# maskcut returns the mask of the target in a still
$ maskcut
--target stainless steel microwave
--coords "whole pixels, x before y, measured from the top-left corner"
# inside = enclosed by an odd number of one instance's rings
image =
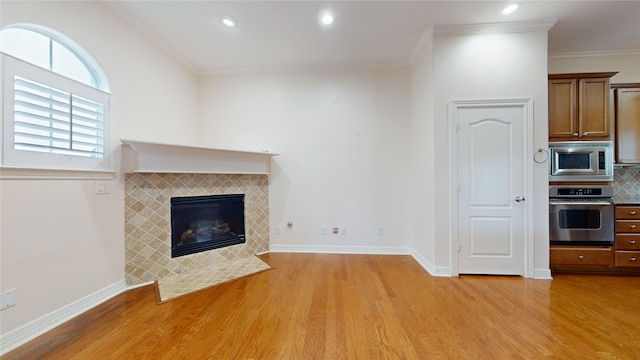
[[[613,143],[610,141],[572,141],[570,142],[555,142],[549,143],[549,181],[560,182],[601,181],[613,181]]]

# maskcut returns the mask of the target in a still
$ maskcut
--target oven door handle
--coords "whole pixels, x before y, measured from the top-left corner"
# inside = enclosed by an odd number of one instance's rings
[[[607,206],[615,204],[611,201],[605,200],[601,200],[579,201],[574,201],[558,200],[550,199],[549,205],[584,205],[603,206]]]

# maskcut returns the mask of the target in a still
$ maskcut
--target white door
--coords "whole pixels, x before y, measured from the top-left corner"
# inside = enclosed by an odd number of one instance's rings
[[[469,104],[454,104],[454,112],[457,123],[457,217],[457,262],[459,274],[492,274],[525,275],[525,242],[525,156],[526,134],[528,118],[527,103],[511,103],[506,101]]]

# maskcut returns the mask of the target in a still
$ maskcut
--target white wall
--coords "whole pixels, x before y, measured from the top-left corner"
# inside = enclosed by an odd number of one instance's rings
[[[533,98],[534,114],[533,150],[547,147],[547,35],[545,31],[496,35],[438,36],[434,38],[433,51],[434,97],[434,146],[438,151],[433,168],[437,170],[438,175],[435,179],[435,193],[434,204],[436,208],[434,221],[435,227],[435,266],[444,268],[451,267],[451,227],[453,223],[450,200],[453,185],[451,181],[450,136],[448,114],[448,106],[451,100],[466,100],[526,98]],[[535,164],[533,178],[534,193],[528,196],[528,201],[534,201],[534,269],[538,269],[542,272],[548,271],[548,212],[547,171],[546,164]]]
[[[588,53],[576,54],[557,55],[549,58],[548,65],[549,73],[553,74],[558,73],[601,72],[620,72],[611,78],[611,83],[625,83],[640,82],[640,50],[633,52],[601,53],[592,54]]]
[[[441,270],[435,267],[435,213],[441,209],[435,204],[435,180],[439,175],[439,171],[436,171],[435,162],[436,148],[434,134],[434,87],[433,60],[433,37],[428,35],[421,47],[420,51],[413,59],[411,70],[411,106],[412,110],[411,127],[411,147],[412,213],[412,246],[417,259],[432,273],[436,274]],[[437,151],[438,155],[443,152]]]
[[[95,195],[95,179],[55,179],[32,180],[24,178],[8,179],[4,174],[0,182],[0,254],[1,290],[16,288],[16,305],[0,312],[0,333],[3,337],[11,332],[89,295],[124,280],[124,205],[123,176],[117,172],[115,180],[108,180],[111,194]],[[113,155],[116,169],[119,169],[119,138],[126,138],[191,144],[196,138],[198,80],[165,53],[159,50],[110,11],[101,2],[25,2],[1,1],[0,23],[2,27],[15,23],[36,23],[64,33],[86,49],[102,67],[109,80],[113,97],[111,105],[113,125]]]
[[[268,150],[281,154],[273,158],[270,191],[271,250],[320,251],[378,251],[382,248],[391,247],[406,250],[410,243],[410,207],[412,195],[410,191],[409,142],[410,101],[409,70],[326,71],[322,72],[211,76],[202,80],[201,97],[202,105],[201,144],[209,146],[250,150]],[[331,235],[332,226],[347,227],[347,234]],[[377,226],[384,226],[384,235],[376,235]],[[327,235],[320,235],[320,225],[327,226]],[[290,219],[294,224],[291,230],[285,226]],[[282,234],[276,234],[276,225],[283,228]]]

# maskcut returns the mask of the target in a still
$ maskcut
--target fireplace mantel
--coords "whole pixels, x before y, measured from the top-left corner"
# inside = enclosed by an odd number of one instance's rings
[[[269,174],[271,157],[278,155],[270,152],[259,152],[188,146],[182,145],[130,140],[122,139],[123,149],[123,169],[125,173],[190,173],[213,174]]]

